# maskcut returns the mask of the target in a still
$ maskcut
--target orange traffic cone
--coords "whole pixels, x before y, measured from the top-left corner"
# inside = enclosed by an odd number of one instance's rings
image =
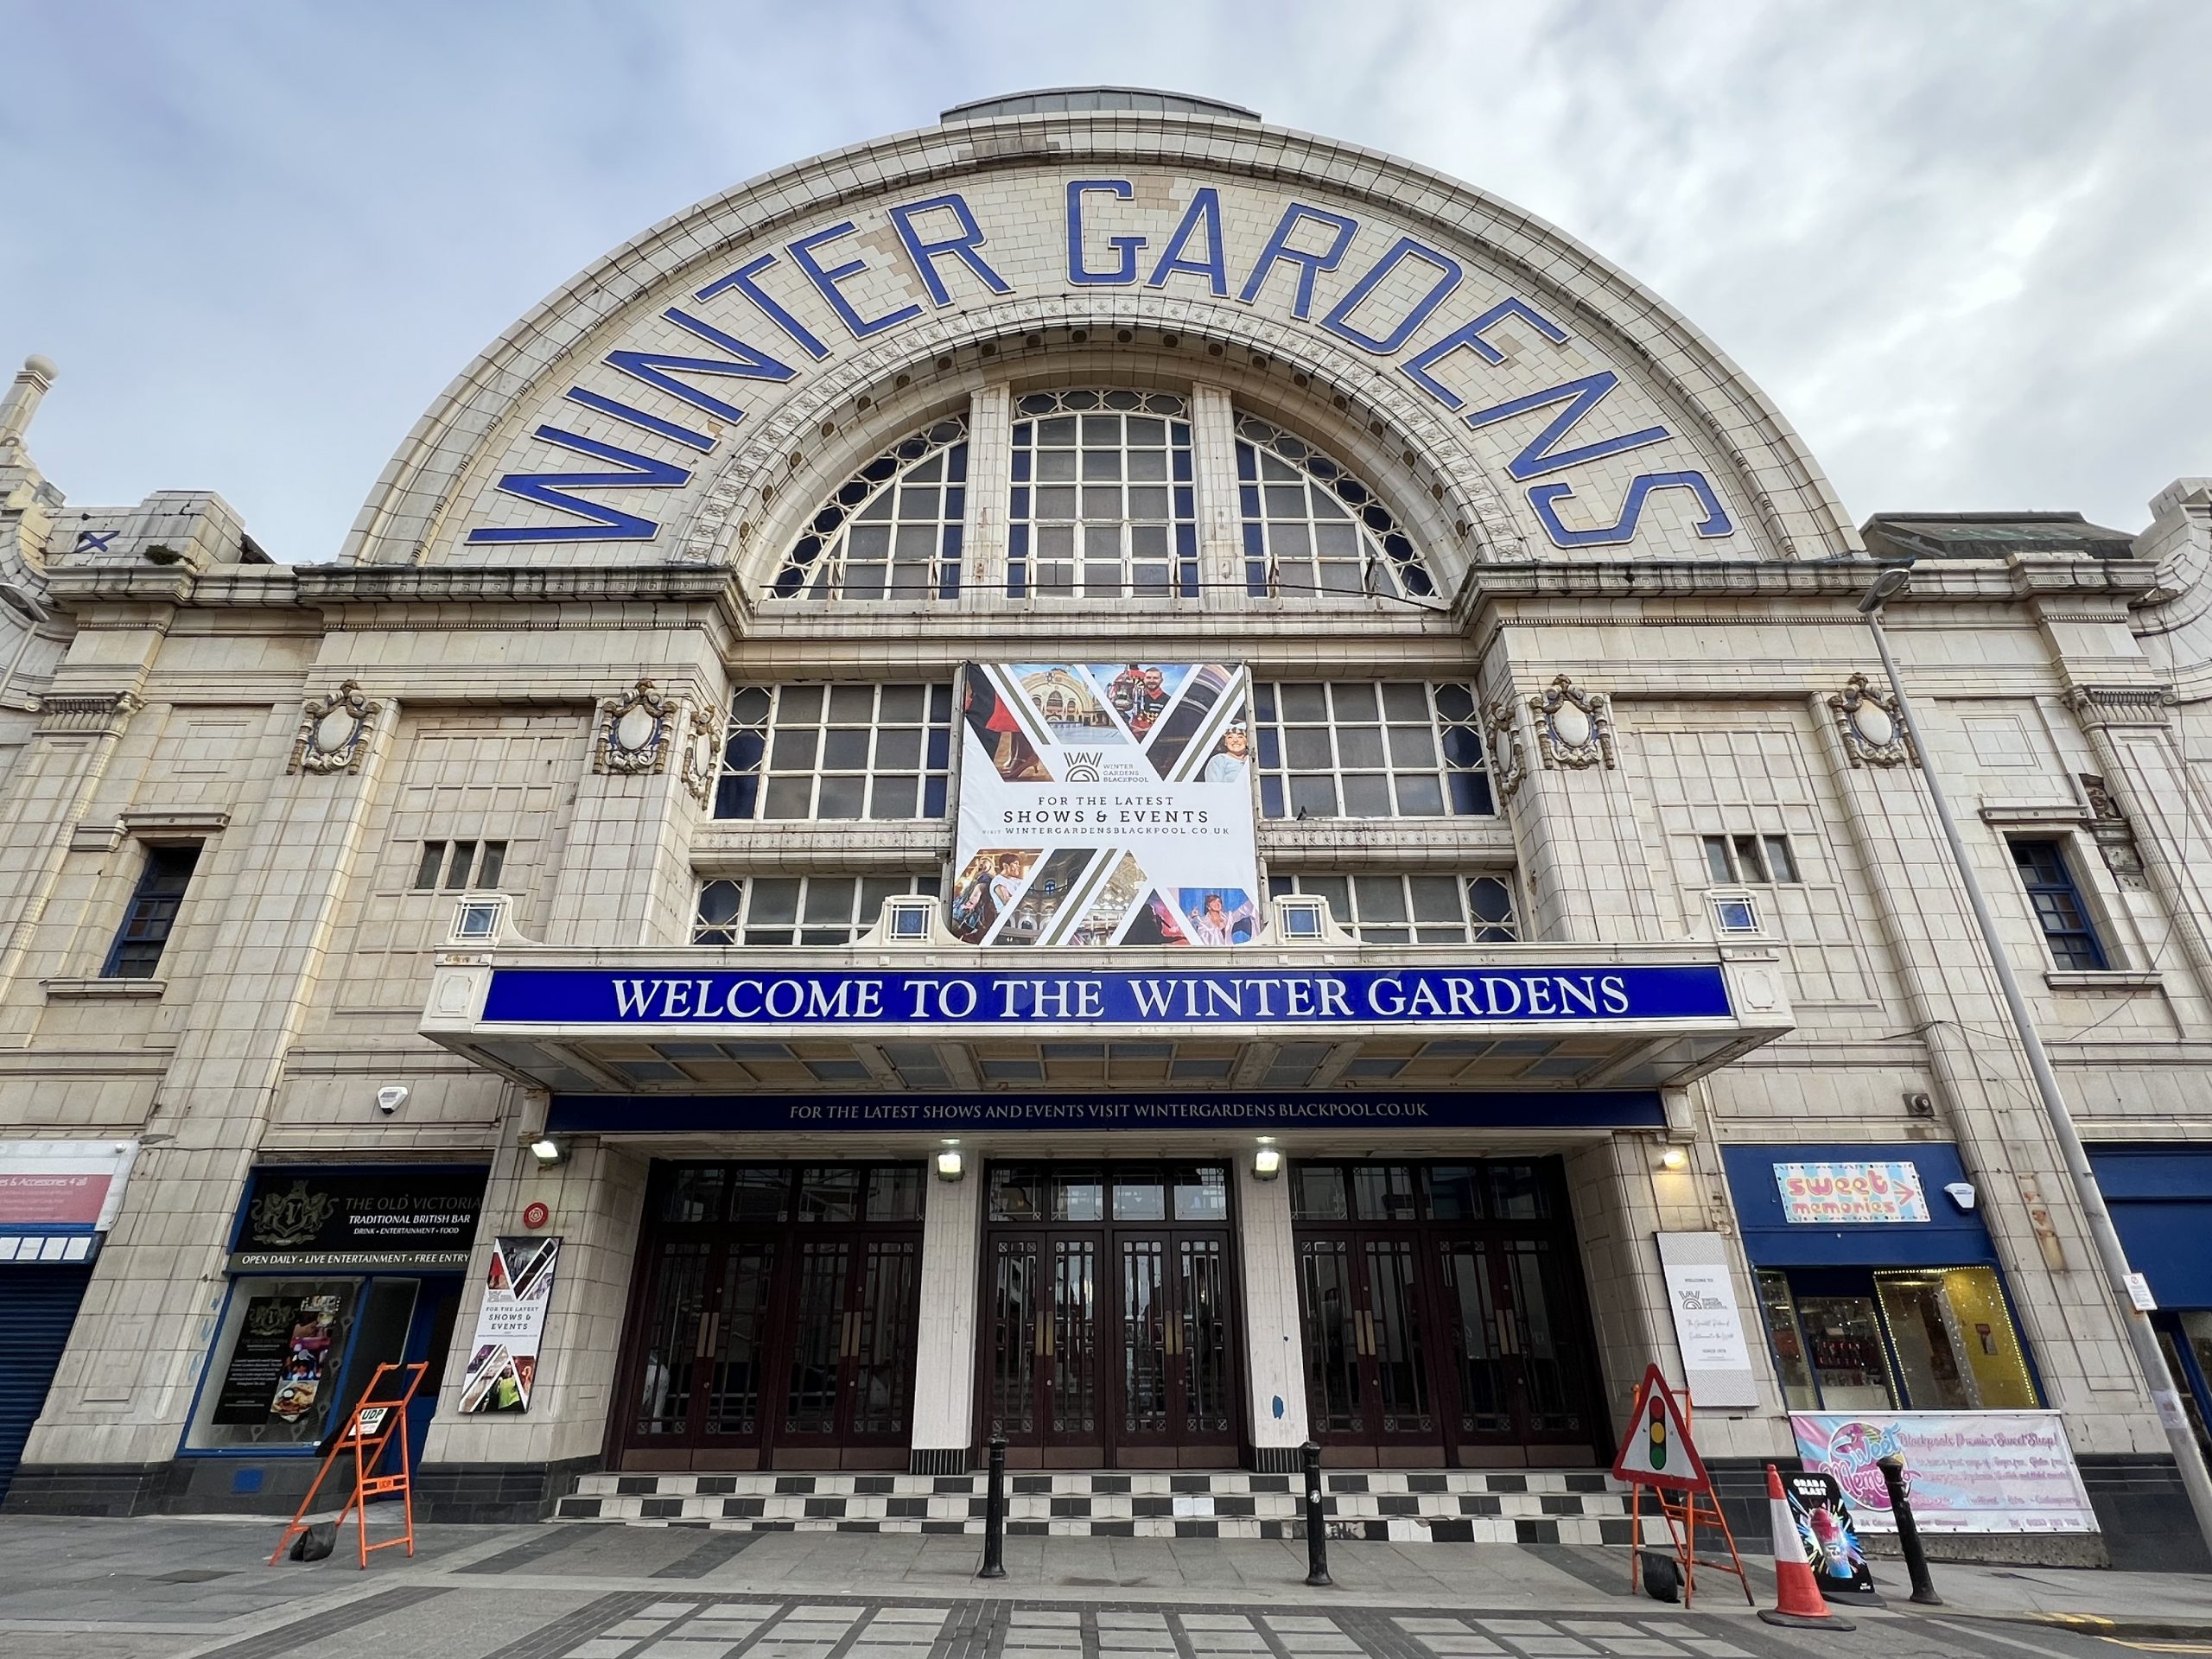
[[[1853,1630],[1856,1625],[1833,1614],[1827,1607],[1806,1556],[1795,1518],[1775,1465],[1769,1464],[1767,1474],[1777,1597],[1776,1608],[1758,1611],[1760,1620],[1779,1626]]]

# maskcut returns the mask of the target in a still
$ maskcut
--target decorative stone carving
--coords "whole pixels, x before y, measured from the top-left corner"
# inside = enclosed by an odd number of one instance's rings
[[[2084,724],[2102,726],[2126,725],[2169,727],[2171,720],[2166,711],[2177,702],[2177,694],[2170,685],[2111,686],[2080,684],[2069,690],[2066,701]]]
[[[1826,699],[1853,766],[1873,765],[1888,768],[1916,761],[1893,693],[1875,690],[1866,674],[1853,674],[1842,691]]]
[[[364,698],[358,682],[348,679],[327,698],[307,701],[287,771],[327,774],[340,772],[357,772],[366,756],[375,720],[381,710],[381,702]]]
[[[681,709],[678,702],[658,694],[652,680],[641,678],[630,691],[619,697],[602,699],[598,705],[599,719],[592,754],[594,772],[633,775],[664,772],[667,766],[671,737]]]
[[[1510,799],[1525,777],[1528,765],[1514,702],[1510,697],[1499,700],[1488,711],[1490,761],[1492,779],[1497,798],[1502,801]]]
[[[1577,687],[1568,675],[1561,674],[1542,692],[1528,697],[1528,705],[1535,717],[1539,749],[1546,769],[1583,769],[1601,764],[1609,770],[1618,764],[1609,695]]]
[[[2139,891],[2149,890],[2149,879],[2130,823],[2113,798],[2101,774],[2077,774],[2094,815],[2089,830],[2110,872],[2121,887]]]
[[[721,738],[719,721],[704,709],[695,708],[690,711],[683,753],[681,778],[686,790],[703,806],[709,804],[720,768]]]
[[[109,694],[48,694],[38,699],[39,724],[37,730],[41,735],[71,734],[117,735],[129,718],[144,706],[143,700],[130,691]]]

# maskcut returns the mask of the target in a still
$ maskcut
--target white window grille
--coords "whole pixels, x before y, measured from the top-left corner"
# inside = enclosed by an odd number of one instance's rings
[[[771,590],[778,599],[855,600],[957,598],[960,590],[968,444],[965,416],[953,416],[900,439],[855,473],[817,512],[789,550]]]
[[[936,895],[940,888],[937,877],[918,875],[826,875],[711,878],[700,885],[693,934],[695,944],[837,946],[848,944],[877,922],[885,899],[908,894]]]
[[[1254,696],[1262,813],[1271,818],[1485,816],[1495,812],[1475,699],[1470,686],[1456,683],[1392,682],[1278,683],[1255,684]]]
[[[904,683],[741,686],[734,691],[714,814],[719,818],[899,820],[944,817],[947,808],[952,696],[950,684]]]
[[[1023,395],[1015,402],[1009,507],[1007,589],[1009,594],[1096,598],[1198,596],[1198,574],[1190,422],[1183,398],[1163,393],[1110,390],[1073,390]]]
[[[1236,450],[1247,592],[1255,597],[1332,593],[1376,594],[1433,604],[1441,601],[1426,562],[1409,535],[1373,489],[1327,454],[1292,434],[1248,414],[1236,418]]]
[[[1508,870],[1454,874],[1294,872],[1269,877],[1270,896],[1294,893],[1325,896],[1338,923],[1364,943],[1431,944],[1512,943],[1520,938],[1514,879]]]

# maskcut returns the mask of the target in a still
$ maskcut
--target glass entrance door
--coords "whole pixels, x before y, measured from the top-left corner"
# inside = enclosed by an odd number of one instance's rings
[[[1313,1433],[1335,1461],[1402,1465],[1441,1460],[1471,1465],[1591,1464],[1609,1431],[1596,1402],[1594,1365],[1574,1244],[1557,1166],[1534,1162],[1465,1165],[1300,1164],[1291,1173],[1309,1409]]]
[[[625,1468],[904,1467],[910,1431],[924,1174],[919,1166],[668,1165],[655,1168],[626,1360],[625,1412],[616,1428]]]
[[[1004,1435],[1015,1467],[1205,1466],[1234,1460],[1237,1432],[1225,1166],[1069,1168],[997,1166],[989,1173],[990,1219],[985,1257],[982,1438]]]

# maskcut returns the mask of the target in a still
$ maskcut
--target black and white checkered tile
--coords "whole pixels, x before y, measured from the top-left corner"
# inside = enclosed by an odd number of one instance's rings
[[[556,1519],[764,1529],[980,1534],[984,1525],[986,1477],[982,1475],[756,1474],[588,1474],[558,1505]],[[1325,1506],[1332,1537],[1382,1541],[1595,1544],[1628,1542],[1626,1494],[1605,1475],[1591,1471],[1492,1473],[1455,1471],[1326,1471]],[[1302,1536],[1300,1487],[1295,1476],[1224,1472],[1025,1472],[1008,1476],[1008,1534],[1015,1535],[1287,1538]]]

